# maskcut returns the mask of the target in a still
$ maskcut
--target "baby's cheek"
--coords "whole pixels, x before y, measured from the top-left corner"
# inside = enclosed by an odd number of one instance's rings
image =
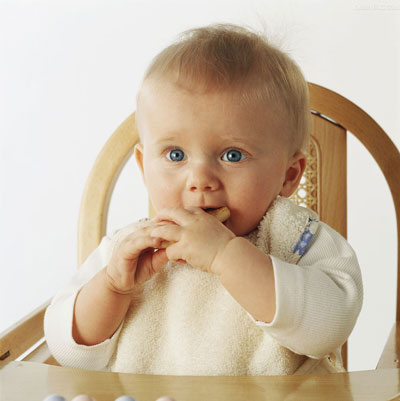
[[[148,190],[152,205],[156,212],[166,208],[177,207],[183,207],[182,199],[180,198],[179,191],[174,190],[172,186],[164,185],[160,186],[158,185],[154,187],[148,187]]]
[[[257,227],[264,214],[262,209],[256,210],[250,206],[249,208],[243,208],[232,213],[231,217],[227,223],[227,227],[237,236],[242,236],[247,234],[253,230]]]
[[[256,228],[264,216],[273,200],[275,199],[275,196],[267,191],[262,191],[256,192],[254,188],[246,192],[238,195],[237,200],[235,198],[233,207],[231,209],[232,215],[230,221],[232,231],[238,236],[242,236],[247,234]]]

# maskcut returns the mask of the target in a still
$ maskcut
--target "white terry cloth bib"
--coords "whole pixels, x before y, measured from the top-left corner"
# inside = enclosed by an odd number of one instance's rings
[[[305,374],[319,362],[302,355],[298,355],[283,347],[264,330],[257,326],[247,313],[232,297],[222,285],[217,276],[200,271],[188,265],[169,262],[161,271],[145,284],[141,300],[137,303],[132,304],[128,311],[121,330],[117,347],[111,363],[111,370],[138,374],[181,375],[281,375],[292,374],[300,369]],[[257,229],[251,232],[246,238],[263,251],[287,262],[295,264],[307,249],[313,236],[318,228],[318,219],[316,214],[310,210],[296,205],[286,198],[278,197],[260,223]],[[110,254],[117,243],[138,227],[136,223],[116,233],[110,247]],[[146,224],[145,220],[138,224]]]

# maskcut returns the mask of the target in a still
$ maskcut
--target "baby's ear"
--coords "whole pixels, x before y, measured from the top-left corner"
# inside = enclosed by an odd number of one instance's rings
[[[141,143],[137,143],[134,148],[134,153],[137,164],[141,172],[144,183],[145,183],[144,171],[143,162],[143,146]]]
[[[302,176],[304,172],[306,165],[306,156],[301,152],[297,152],[292,158],[289,163],[286,171],[285,180],[282,186],[281,190],[280,195],[286,197],[290,197],[294,193],[300,182]]]

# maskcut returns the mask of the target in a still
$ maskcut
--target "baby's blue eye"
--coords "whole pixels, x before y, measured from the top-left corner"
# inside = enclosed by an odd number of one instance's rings
[[[241,151],[233,149],[232,149],[228,151],[223,155],[222,160],[232,162],[238,162],[243,160],[247,158],[246,157]]]
[[[185,155],[183,151],[179,149],[174,149],[167,153],[167,158],[172,161],[181,161],[184,159]]]

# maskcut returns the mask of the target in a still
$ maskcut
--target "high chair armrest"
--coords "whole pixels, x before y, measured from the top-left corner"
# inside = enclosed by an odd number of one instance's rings
[[[393,326],[377,366],[377,369],[400,368],[400,322],[396,322]]]
[[[0,334],[0,369],[9,362],[18,359],[29,360],[39,362],[50,362],[53,360],[44,339],[44,333],[43,322],[45,311],[50,303],[50,299]]]

